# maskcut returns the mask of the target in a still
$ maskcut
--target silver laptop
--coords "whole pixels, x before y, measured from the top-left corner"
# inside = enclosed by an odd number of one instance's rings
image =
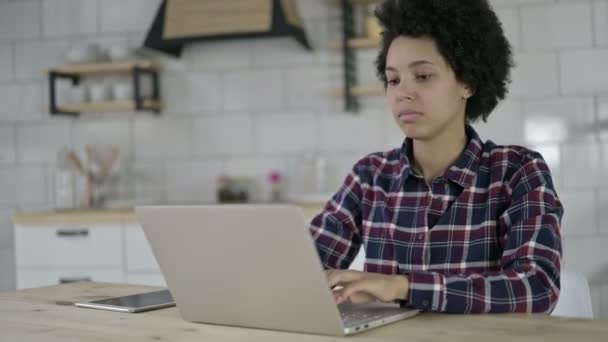
[[[336,305],[301,209],[291,205],[214,205],[210,206],[144,206],[136,208],[136,213],[181,315],[187,321],[204,323],[330,335],[352,334],[414,316],[419,311],[400,308],[393,304],[377,303],[362,305]]]

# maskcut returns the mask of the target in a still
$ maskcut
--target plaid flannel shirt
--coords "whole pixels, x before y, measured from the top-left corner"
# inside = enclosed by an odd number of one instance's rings
[[[412,169],[409,159],[412,154],[412,140],[406,138],[402,147],[386,152],[370,154],[356,163],[339,190],[311,222],[310,230],[324,268],[347,269],[362,246],[365,252],[365,271],[386,274],[403,274],[409,278],[409,296],[404,305],[426,311],[459,313],[512,312],[532,313],[551,312],[559,297],[561,250],[560,222],[563,215],[563,207],[555,191],[548,166],[539,153],[517,146],[499,146],[490,141],[483,142],[472,127],[467,125],[466,130],[469,141],[464,151],[454,164],[429,184]]]

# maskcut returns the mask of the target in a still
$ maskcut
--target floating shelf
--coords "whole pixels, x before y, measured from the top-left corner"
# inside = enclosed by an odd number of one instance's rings
[[[49,110],[52,115],[77,115],[83,112],[111,112],[134,111],[152,111],[158,113],[161,111],[159,70],[161,70],[161,65],[149,60],[127,60],[129,61],[110,62],[68,65],[48,70],[50,98],[49,103]],[[131,80],[133,88],[133,99],[127,100],[111,101],[94,103],[72,104],[57,105],[56,96],[56,81],[60,79],[66,79],[71,81],[73,85],[78,85],[83,77],[92,75],[115,74],[124,74],[131,74]],[[141,92],[140,81],[145,74],[151,76],[152,88],[152,94],[151,98],[144,98]]]
[[[54,72],[63,74],[76,76],[81,75],[105,74],[112,73],[126,73],[130,72],[135,68],[151,71],[157,71],[161,69],[160,65],[154,62],[146,60],[132,60],[130,61],[95,63],[83,64],[76,64],[50,69],[49,72]]]
[[[382,96],[386,93],[382,86],[378,85],[379,86],[356,86],[350,88],[350,95],[357,97],[371,97]],[[344,90],[340,89],[341,90],[335,90],[331,92],[331,96],[336,97],[344,97]]]
[[[57,109],[63,112],[76,112],[80,113],[87,112],[124,112],[137,110],[135,100],[118,100],[114,101],[98,102],[93,103],[71,104],[65,104],[59,105]],[[152,110],[157,111],[161,109],[161,105],[160,101],[147,99],[142,101],[141,110]]]
[[[367,37],[359,37],[357,38],[352,38],[348,40],[348,47],[352,49],[378,48],[381,46],[381,40]],[[337,49],[342,49],[343,47],[342,42],[330,42],[330,48]]]
[[[350,4],[355,5],[363,5],[375,3],[379,3],[383,1],[384,0],[348,0]],[[331,2],[335,5],[339,5],[340,4],[340,0],[332,0]]]

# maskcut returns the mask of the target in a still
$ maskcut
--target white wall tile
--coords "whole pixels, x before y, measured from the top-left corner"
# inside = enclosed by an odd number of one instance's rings
[[[356,115],[346,114],[331,114],[323,115],[320,120],[320,148],[324,151],[362,151],[369,153],[382,150],[384,146],[384,142],[382,138],[383,128],[381,117],[387,114],[376,111],[370,111],[368,112],[361,112]]]
[[[375,61],[377,57],[378,53],[377,49],[364,49],[356,52],[357,76],[358,83],[363,85],[367,85],[382,84],[376,74],[376,70]],[[339,77],[341,82],[342,80],[343,71],[340,64],[340,68],[334,76],[335,77]]]
[[[490,0],[491,5],[496,7],[507,6],[531,5],[541,4],[548,3],[553,3],[556,1],[554,0]]]
[[[17,198],[17,202],[19,205],[38,204],[43,204],[48,203],[48,184],[49,184],[47,168],[44,166],[28,166],[26,167],[20,167],[16,168]]]
[[[608,180],[605,176],[606,175],[608,174],[608,141],[604,141],[597,143],[600,145],[601,161],[601,167],[600,174],[605,177],[601,177],[601,178],[598,183],[603,186],[608,186]]]
[[[608,233],[608,189],[604,188],[598,191],[598,202],[597,206],[599,211],[599,229],[601,233]]]
[[[592,189],[591,190],[573,191],[569,191],[559,194],[560,199],[564,207],[564,215],[562,219],[562,232],[564,236],[594,236],[598,231],[595,191]]]
[[[62,37],[74,35],[89,34],[97,33],[97,14],[96,10],[97,4],[97,0],[54,0],[52,1],[42,1],[43,17],[43,34],[47,37]]]
[[[342,185],[349,172],[351,171],[354,165],[371,151],[367,152],[343,153],[336,153],[326,154],[325,158],[327,162],[326,174],[327,182],[327,187],[326,192],[330,194],[337,192]]]
[[[245,113],[226,116],[213,116],[201,118],[195,120],[195,151],[196,155],[223,155],[246,154],[253,152],[253,144],[254,140],[253,135],[253,121],[251,115]]]
[[[501,145],[522,144],[523,140],[523,109],[521,101],[516,100],[506,100],[498,104],[485,123],[480,119],[473,125],[483,140],[491,140],[497,144]]]
[[[224,76],[223,106],[225,110],[231,111],[246,110],[274,110],[282,108],[285,91],[285,86],[283,78],[283,73],[279,70],[256,70],[254,71],[241,71],[227,72]]]
[[[594,0],[593,3],[593,20],[594,24],[595,46],[608,46],[608,1],[604,0]]]
[[[16,203],[17,189],[17,185],[15,181],[16,175],[16,169],[13,167],[4,167],[0,166],[0,205],[12,205]]]
[[[250,200],[254,202],[267,202],[271,200],[270,188],[268,180],[269,173],[274,170],[279,171],[284,177],[285,184],[289,181],[288,168],[288,163],[285,158],[259,157],[250,157],[246,158],[230,159],[226,160],[225,172],[228,176],[235,177],[245,177],[249,178],[251,182],[250,195]]]
[[[137,162],[149,159],[156,159],[163,158],[168,159],[185,158],[192,155],[193,135],[192,121],[189,119],[177,119],[144,117],[143,116],[136,119],[134,125],[134,131],[135,153]]]
[[[564,186],[566,190],[582,188],[594,188],[601,183],[603,176],[600,159],[601,155],[601,151],[600,144],[589,142],[571,142],[563,146],[563,155],[565,160],[562,169]]]
[[[318,137],[318,126],[317,117],[312,113],[290,113],[266,115],[261,115],[255,118],[254,123],[255,140],[256,151],[264,153],[281,153],[310,151],[315,149],[318,145],[317,141]]]
[[[252,59],[251,44],[249,40],[230,40],[232,41],[202,42],[195,42],[186,45],[183,54],[183,58],[185,62],[192,66],[192,69],[197,71],[204,70],[215,70],[246,69],[252,65]]]
[[[331,84],[330,79],[330,74],[327,67],[299,67],[295,68],[290,68],[286,73],[286,91],[287,105],[289,109],[318,109],[320,110],[327,109],[329,105]]]
[[[297,66],[325,64],[328,60],[328,54],[320,50],[309,51],[292,37],[282,37],[278,38],[265,38],[257,39],[252,41],[253,57],[253,67],[265,67],[288,66],[299,65]]]
[[[42,118],[42,112],[45,111],[42,104],[43,98],[46,94],[43,95],[42,88],[40,84],[36,82],[29,82],[27,83],[15,83],[4,85],[0,85],[0,103],[3,103],[0,107],[0,121],[10,121],[8,122],[34,120]]]
[[[0,270],[3,272],[0,276],[0,291],[12,291],[16,289],[15,268],[15,263],[14,248],[8,248],[6,249],[0,250]]]
[[[604,299],[608,297],[608,281],[602,285],[601,290],[601,303],[599,303],[599,305],[594,306],[594,313],[597,312],[598,316],[594,316],[600,319],[607,319],[608,315],[608,300]],[[596,307],[599,309],[596,311]]]
[[[205,73],[177,72],[171,71],[163,74],[161,80],[164,111],[179,114],[199,114],[203,112],[214,111],[220,110],[222,106],[222,82],[220,76],[215,73]],[[237,102],[238,100],[232,100]]]
[[[329,2],[325,0],[296,0],[296,7],[301,17],[305,18],[318,17],[322,17],[330,15],[339,15],[339,6],[334,6]]]
[[[71,122],[66,120],[47,122],[35,123],[22,123],[17,126],[17,132],[19,160],[21,163],[40,162],[44,162],[55,163],[57,159],[57,154],[62,147],[71,147]]]
[[[601,309],[602,303],[601,299],[602,291],[602,286],[600,285],[596,285],[590,284],[590,288],[591,300],[593,315],[594,319],[601,319],[601,314],[602,316]]]
[[[131,178],[135,188],[135,203],[139,205],[144,204],[159,204],[166,203],[165,188],[165,162],[138,162],[133,165]]]
[[[563,259],[562,268],[574,270],[583,274],[591,284],[596,284],[603,279],[608,271],[608,248],[604,248],[608,242],[608,237],[604,236],[586,237],[572,237],[563,237]]]
[[[13,242],[13,228],[12,219],[15,213],[14,208],[2,207],[0,210],[0,251],[8,248],[12,248]]]
[[[510,86],[510,94],[517,97],[528,98],[557,95],[559,91],[557,73],[558,69],[556,55],[553,53],[526,53],[524,54],[515,54],[515,60],[516,66],[513,70],[512,75],[513,82]]]
[[[127,120],[79,120],[74,122],[73,127],[73,132],[74,136],[73,143],[74,148],[81,156],[85,156],[85,146],[88,144],[102,146],[115,146],[119,148],[119,160],[130,159],[133,155],[133,151],[131,141],[131,122]]]
[[[586,2],[584,3],[567,3],[551,4],[535,7],[522,7],[523,49],[528,50],[565,48],[578,47],[591,47],[592,43],[592,37],[591,4]]]
[[[101,32],[120,32],[147,31],[150,27],[159,7],[160,1],[156,0],[104,0],[101,9],[100,17],[101,23]]]
[[[521,45],[520,36],[520,31],[521,29],[519,17],[519,12],[517,8],[497,8],[496,13],[503,26],[504,33],[508,40],[511,44],[514,50],[520,49]]]
[[[561,52],[560,64],[561,74],[561,86],[564,94],[586,94],[604,91],[608,91],[608,78],[598,76],[608,72],[608,49],[597,49],[591,50],[565,51]]]
[[[223,166],[221,162],[217,161],[192,161],[190,162],[180,162],[168,163],[166,168],[167,190],[167,196],[168,202],[172,204],[187,203],[212,203],[216,202],[216,190],[217,178],[223,173]]]
[[[11,39],[17,39],[34,38],[40,36],[40,2],[32,0],[19,0],[21,1],[0,2],[0,40]]]
[[[597,110],[598,123],[597,124],[598,134],[601,139],[608,142],[608,96],[601,96],[597,97],[597,101],[598,105]]]
[[[4,124],[0,124],[0,164],[14,164],[16,160],[16,156],[15,153],[16,149],[15,142],[16,142],[15,135],[15,127],[12,125]]]
[[[51,68],[65,64],[65,57],[68,47],[67,41],[63,40],[50,40],[46,41],[16,43],[16,55],[15,59],[16,71],[16,78],[19,80],[46,80],[46,71]]]
[[[13,60],[13,48],[12,44],[0,44],[0,81],[8,81],[14,79],[14,74],[13,69],[14,65]]]
[[[524,105],[525,119],[523,119],[523,128],[524,138],[526,142],[536,144],[550,142],[563,142],[569,139],[575,139],[580,140],[586,137],[591,138],[595,138],[595,111],[593,98],[554,98],[556,99],[533,100],[525,101]]]

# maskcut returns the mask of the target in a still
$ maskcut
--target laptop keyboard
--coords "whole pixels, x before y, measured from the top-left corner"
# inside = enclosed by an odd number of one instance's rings
[[[403,309],[396,307],[365,307],[349,305],[339,305],[340,314],[344,322],[345,326],[355,326],[367,323],[403,312]]]

